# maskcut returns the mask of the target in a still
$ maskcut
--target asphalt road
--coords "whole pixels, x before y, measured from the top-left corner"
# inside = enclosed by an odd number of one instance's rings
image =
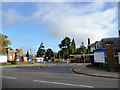
[[[71,68],[76,64],[59,63],[54,64],[52,63],[48,63],[47,62],[46,67],[42,68],[44,67],[38,65],[34,66],[22,66],[16,67],[3,67],[2,70],[2,88],[118,88],[118,81],[117,79],[107,78],[97,77],[82,75],[76,74],[71,71]]]

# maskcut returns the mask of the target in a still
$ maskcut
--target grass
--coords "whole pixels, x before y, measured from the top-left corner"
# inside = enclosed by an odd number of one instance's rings
[[[0,67],[1,66],[7,65],[4,63],[0,63]]]
[[[11,65],[19,65],[30,64],[34,64],[30,62],[17,62],[17,64],[13,64],[9,63],[8,64],[2,63],[0,63],[0,66]]]
[[[106,68],[105,67],[101,67],[97,66],[87,65],[88,68],[97,69],[102,70],[106,70]]]
[[[20,65],[23,64],[34,64],[31,62],[19,62],[21,63],[16,63]]]

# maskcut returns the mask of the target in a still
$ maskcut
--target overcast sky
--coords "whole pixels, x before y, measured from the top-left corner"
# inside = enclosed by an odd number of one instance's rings
[[[3,2],[2,7],[2,25],[3,23],[2,33],[8,35],[9,39],[12,43],[11,47],[14,49],[18,48],[22,48],[24,52],[24,53],[31,48],[32,49],[32,53],[35,54],[39,47],[41,42],[43,42],[46,49],[49,48],[53,49],[53,51],[58,51],[59,49],[58,44],[60,44],[61,40],[66,36],[70,37],[72,39],[74,38],[77,44],[77,47],[79,47],[82,41],[87,45],[87,41],[88,37],[91,38],[91,43],[101,40],[102,38],[113,37],[117,37],[118,35],[118,20],[117,16],[118,10],[118,3],[116,2],[75,2],[77,3],[69,2],[61,2],[63,3],[58,2],[54,3],[54,2],[15,2]]]

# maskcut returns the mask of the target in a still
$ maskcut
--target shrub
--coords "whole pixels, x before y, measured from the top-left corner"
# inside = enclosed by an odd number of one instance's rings
[[[17,61],[12,61],[9,63],[13,64],[17,64]]]

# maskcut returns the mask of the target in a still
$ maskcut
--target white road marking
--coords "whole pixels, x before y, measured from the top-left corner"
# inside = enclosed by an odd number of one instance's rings
[[[22,70],[20,69],[11,69],[14,70]]]
[[[37,80],[33,80],[34,82],[38,82],[47,83],[59,84],[62,85],[73,86],[84,87],[89,88],[93,88],[93,86],[80,85],[71,84],[65,83],[54,82],[44,81]]]
[[[2,76],[0,77],[12,79],[16,79],[18,78],[12,77]]]

